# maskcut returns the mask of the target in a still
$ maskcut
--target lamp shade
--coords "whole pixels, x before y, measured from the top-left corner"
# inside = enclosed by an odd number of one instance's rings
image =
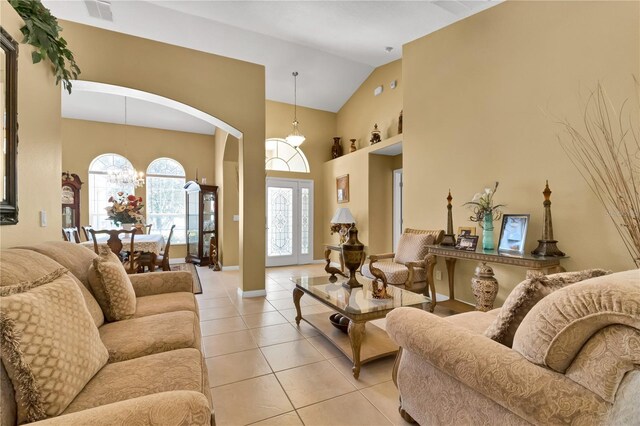
[[[356,222],[354,218],[349,209],[345,207],[342,207],[337,209],[332,219],[331,218],[331,223],[338,224],[350,224]]]

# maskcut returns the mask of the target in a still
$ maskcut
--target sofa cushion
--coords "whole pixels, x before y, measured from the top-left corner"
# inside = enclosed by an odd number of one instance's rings
[[[108,321],[118,321],[132,317],[136,311],[136,299],[134,290],[127,273],[119,258],[107,247],[104,247],[99,256],[93,260],[93,264],[89,267],[89,281],[97,300],[101,307]]]
[[[141,297],[137,298],[137,306],[134,318],[149,316],[168,312],[183,311],[190,311],[198,314],[198,310],[194,294],[189,292],[177,292],[173,293],[166,293]]]
[[[513,345],[513,339],[517,329],[526,315],[541,299],[555,291],[568,285],[594,277],[605,275],[607,271],[600,269],[590,269],[585,271],[559,273],[546,276],[539,274],[531,274],[522,282],[516,286],[506,299],[496,319],[485,331],[486,336],[509,347]]]
[[[51,241],[33,245],[25,246],[24,248],[39,253],[52,259],[69,270],[87,289],[91,290],[88,278],[88,272],[93,260],[98,256],[94,251],[82,245],[70,242],[60,241]]]
[[[75,412],[116,402],[167,391],[178,390],[186,390],[204,393],[205,389],[208,385],[207,379],[203,372],[203,360],[201,354],[198,350],[190,348],[160,353],[106,365],[86,386],[65,411],[64,414]]]
[[[546,297],[533,307],[516,332],[513,344],[513,348],[531,362],[548,367],[562,373],[567,369],[583,346],[596,332],[605,327],[618,324],[626,325],[640,330],[640,270],[633,270],[589,279],[558,290]]]
[[[434,236],[430,234],[425,234],[403,233],[400,238],[394,261],[398,263],[403,263],[423,260],[427,254],[427,245],[434,244]]]
[[[30,290],[0,299],[0,337],[2,361],[13,384],[18,402],[18,423],[29,422],[60,414],[107,361],[108,353],[100,339],[98,331],[86,307],[80,290],[71,277],[65,275],[47,284],[41,285]]]
[[[109,353],[109,362],[121,361],[176,349],[189,348],[200,349],[200,334],[198,317],[193,312],[179,311],[125,320],[106,324],[99,329],[100,336]]]

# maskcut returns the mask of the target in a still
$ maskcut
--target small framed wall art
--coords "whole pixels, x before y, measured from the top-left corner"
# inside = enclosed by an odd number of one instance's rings
[[[479,236],[475,235],[468,235],[466,236],[460,236],[457,240],[456,244],[455,249],[467,251],[476,251]]]
[[[498,252],[503,252],[515,254],[524,254],[524,248],[530,214],[505,214],[503,217],[498,248]]]
[[[336,178],[336,182],[337,202],[340,203],[345,203],[349,202],[349,175],[347,174]]]

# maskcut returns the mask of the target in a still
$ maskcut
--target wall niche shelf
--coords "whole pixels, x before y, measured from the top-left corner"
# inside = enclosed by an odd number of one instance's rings
[[[403,134],[399,134],[386,139],[376,144],[363,147],[352,153],[347,153],[340,157],[327,161],[327,163],[332,162],[338,162],[346,157],[349,157],[367,154],[384,155],[394,156],[397,155],[402,154],[402,150]]]

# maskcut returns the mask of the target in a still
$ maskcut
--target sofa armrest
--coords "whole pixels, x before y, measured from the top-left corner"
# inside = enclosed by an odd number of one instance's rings
[[[129,275],[132,284],[137,298],[138,297],[176,292],[193,292],[193,278],[190,272],[184,271],[167,271],[163,272],[155,272]]]
[[[56,426],[79,425],[101,426],[124,425],[164,425],[168,426],[179,425],[213,425],[213,414],[206,397],[201,393],[193,391],[170,391],[144,396],[54,417],[31,424],[35,426]]]
[[[397,308],[387,315],[386,329],[389,335],[403,350],[411,353],[467,386],[528,421],[536,424],[581,423],[575,419],[586,421],[597,418],[605,418],[609,405],[598,396],[561,374],[531,363],[515,351],[484,336],[455,325],[432,314],[413,308]]]
[[[390,259],[394,257],[395,255],[395,253],[384,253],[386,254],[370,255],[369,254],[369,258],[371,262],[375,262],[384,259]]]

